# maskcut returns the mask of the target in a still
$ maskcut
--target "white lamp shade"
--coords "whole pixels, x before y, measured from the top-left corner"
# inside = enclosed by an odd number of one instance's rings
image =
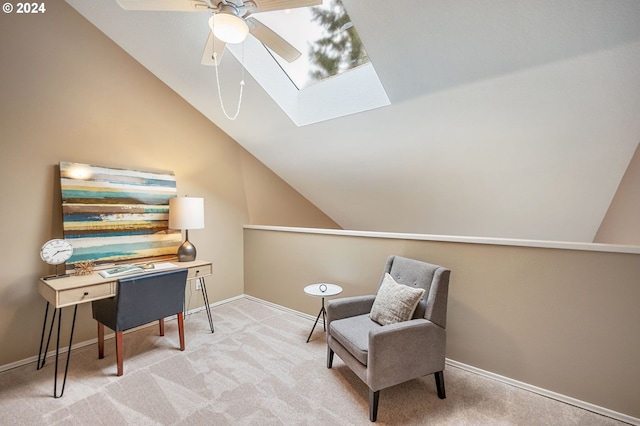
[[[249,33],[249,28],[246,22],[241,18],[232,14],[226,13],[215,13],[209,20],[209,24],[214,34],[219,40],[232,44],[243,42]]]
[[[176,197],[169,200],[169,222],[168,227],[171,229],[187,230],[192,229],[200,229],[204,228],[204,202],[203,198],[189,197]]]

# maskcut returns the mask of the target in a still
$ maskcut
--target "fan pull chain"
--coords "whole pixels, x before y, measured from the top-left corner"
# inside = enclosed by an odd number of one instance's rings
[[[245,70],[244,65],[244,43],[242,43],[241,64],[242,71],[240,85],[239,98],[236,113],[232,116],[229,115],[226,110],[222,99],[221,90],[219,79],[218,64],[217,54],[214,49],[213,55],[215,66],[216,76],[216,80],[218,91],[218,95],[221,107],[224,114],[229,120],[235,120],[238,116],[240,111],[242,100],[244,85],[245,87],[244,74]]]

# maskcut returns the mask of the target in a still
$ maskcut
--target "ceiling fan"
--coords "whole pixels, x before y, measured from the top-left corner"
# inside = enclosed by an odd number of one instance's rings
[[[282,58],[289,62],[296,60],[301,54],[297,49],[268,27],[249,15],[255,13],[289,9],[319,5],[323,0],[117,0],[118,4],[125,10],[205,12],[213,13],[208,23],[212,30],[209,34],[202,57],[201,63],[205,65],[214,65],[220,62],[226,43],[242,42],[244,38],[249,33]],[[232,32],[225,34],[225,30]]]

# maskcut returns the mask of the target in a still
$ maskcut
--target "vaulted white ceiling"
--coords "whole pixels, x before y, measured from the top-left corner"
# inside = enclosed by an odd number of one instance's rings
[[[132,56],[344,228],[349,229],[588,242],[592,241],[640,139],[640,2],[634,0],[517,0],[421,1],[343,0],[390,100],[392,105],[301,127],[296,126],[249,75],[245,76],[245,96],[239,118],[230,122],[223,115],[218,102],[214,69],[199,64],[208,30],[206,13],[122,11],[114,0],[66,0],[70,4]],[[227,54],[220,68],[224,94],[234,101],[241,64]]]

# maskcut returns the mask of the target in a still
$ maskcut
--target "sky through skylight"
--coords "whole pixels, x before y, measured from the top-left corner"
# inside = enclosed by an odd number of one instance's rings
[[[291,9],[282,11],[266,12],[257,14],[256,18],[275,31],[302,53],[301,57],[291,63],[287,62],[274,53],[273,56],[297,88],[301,90],[319,81],[339,75],[361,65],[370,63],[355,28],[351,22],[340,0],[324,0],[321,6]],[[318,22],[320,14],[324,19],[323,23]],[[311,75],[315,69],[317,75]]]

